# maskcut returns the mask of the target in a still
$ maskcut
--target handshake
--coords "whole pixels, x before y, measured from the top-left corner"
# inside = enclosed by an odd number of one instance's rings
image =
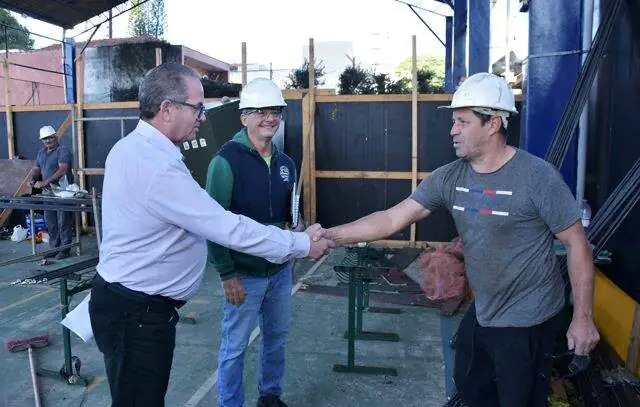
[[[316,223],[308,227],[305,231],[309,238],[310,242],[310,249],[307,257],[311,260],[316,261],[318,260],[328,253],[329,249],[337,246],[335,242],[331,238],[331,234],[328,229],[324,229],[321,225]]]

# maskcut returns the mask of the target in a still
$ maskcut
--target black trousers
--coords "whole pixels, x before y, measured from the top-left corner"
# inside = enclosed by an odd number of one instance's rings
[[[546,407],[549,390],[549,380],[552,364],[552,355],[557,331],[562,326],[563,312],[538,325],[524,328],[502,328],[482,327],[477,323],[475,303],[466,313],[459,327],[455,341],[455,356],[454,377],[455,385],[463,400],[471,407]]]
[[[175,344],[176,325],[179,319],[176,309],[184,303],[158,296],[152,296],[130,290],[118,284],[107,283],[97,274],[91,293],[89,310],[94,337],[99,349],[103,354],[112,400],[112,407],[163,407],[168,385]]]

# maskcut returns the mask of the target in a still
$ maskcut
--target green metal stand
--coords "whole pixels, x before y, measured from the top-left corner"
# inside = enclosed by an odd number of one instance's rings
[[[77,356],[72,356],[70,332],[68,328],[63,326],[62,330],[63,338],[64,362],[63,367],[58,371],[54,371],[45,369],[41,369],[36,373],[40,376],[64,380],[67,383],[72,385],[76,384],[84,386],[88,385],[88,380],[80,374],[81,365],[81,361]],[[80,292],[90,289],[93,285],[90,281],[86,283],[82,283],[71,289],[68,289],[68,278],[60,278],[60,293],[61,315],[63,320],[69,311],[69,301],[72,296]],[[79,277],[76,275],[70,274],[69,278]]]
[[[362,273],[367,271],[362,267],[354,267],[336,266],[336,271],[347,272],[349,276],[348,293],[348,329],[346,335],[348,342],[348,347],[347,364],[334,364],[333,368],[333,372],[344,373],[379,374],[394,376],[398,375],[396,368],[389,368],[370,366],[355,365],[355,343],[356,339],[372,340],[390,340],[396,341],[400,339],[394,334],[374,332],[362,332],[362,311],[364,302],[362,285]],[[395,339],[387,339],[390,335],[395,335]]]
[[[369,282],[372,281],[356,277],[356,317],[355,338],[356,340],[377,341],[384,341],[397,342],[401,340],[396,333],[363,331],[363,313],[365,309],[369,312],[373,311],[368,307],[369,303]],[[349,331],[347,330],[344,335],[345,338],[349,339]],[[382,309],[385,310],[394,310],[392,309]],[[349,274],[358,274],[357,272]]]
[[[396,314],[401,314],[402,310],[398,308],[372,307],[369,306],[370,300],[370,289],[369,284],[372,280],[363,280],[363,286],[364,308],[370,313]]]

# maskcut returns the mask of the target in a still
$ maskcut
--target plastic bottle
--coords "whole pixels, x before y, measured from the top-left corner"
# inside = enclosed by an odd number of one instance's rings
[[[587,229],[590,223],[592,212],[591,208],[586,199],[583,199],[581,205],[581,218],[582,224],[585,229]]]

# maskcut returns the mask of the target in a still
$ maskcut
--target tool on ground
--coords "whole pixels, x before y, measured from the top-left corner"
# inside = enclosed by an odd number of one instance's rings
[[[565,379],[571,378],[587,370],[589,366],[591,358],[589,354],[585,355],[579,355],[575,354],[574,350],[569,350],[559,355],[549,355],[554,362],[559,361],[568,360],[568,358],[571,358],[567,365],[565,361],[566,367],[566,373],[561,375],[564,380]],[[560,362],[561,366],[564,363]]]
[[[29,363],[31,377],[36,407],[41,407],[40,394],[37,381],[35,363],[33,355],[33,348],[40,348],[49,345],[49,335],[46,334],[25,339],[17,340],[12,340],[7,343],[7,351],[14,353],[26,350],[28,351]]]

